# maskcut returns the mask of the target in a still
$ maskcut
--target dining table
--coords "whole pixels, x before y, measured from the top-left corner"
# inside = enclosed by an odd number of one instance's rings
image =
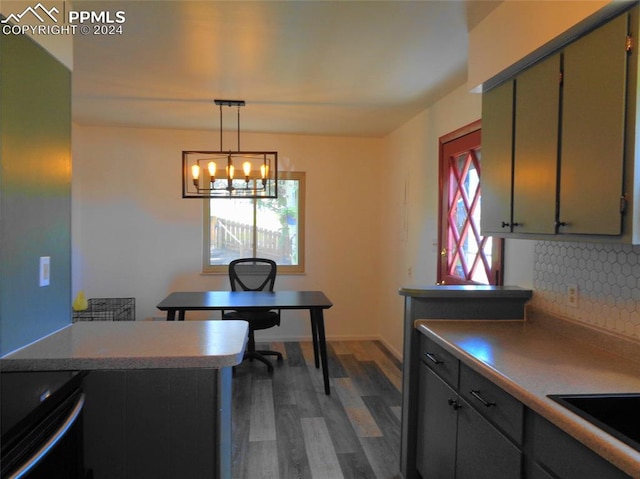
[[[219,311],[232,310],[241,312],[245,311],[269,309],[274,310],[309,310],[313,344],[315,367],[322,367],[325,394],[330,395],[330,388],[324,318],[324,310],[331,308],[333,304],[322,291],[201,291],[199,292],[172,292],[156,306],[161,311],[166,311],[168,321],[178,320],[183,322],[187,311]]]

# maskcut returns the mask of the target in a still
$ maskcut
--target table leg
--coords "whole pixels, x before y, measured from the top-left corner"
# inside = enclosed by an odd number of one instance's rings
[[[179,310],[178,311],[178,320],[180,321],[184,321],[185,319],[185,309],[181,309]]]
[[[310,312],[311,316],[312,328],[314,324],[317,332],[317,338],[319,343],[320,359],[321,359],[325,393],[326,395],[330,395],[330,390],[326,344],[323,311],[321,308],[312,308]]]
[[[320,366],[319,360],[318,343],[318,334],[316,321],[314,317],[314,313],[313,310],[310,310],[313,345],[314,355],[315,367],[317,370]],[[322,315],[322,310],[321,313]]]
[[[169,321],[173,321],[175,320],[175,316],[176,310],[174,309],[168,309],[167,312],[167,316],[166,320]]]

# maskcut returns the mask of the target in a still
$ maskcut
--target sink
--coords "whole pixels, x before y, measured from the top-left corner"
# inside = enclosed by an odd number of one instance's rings
[[[548,397],[635,449],[640,451],[640,393],[630,393],[626,394],[588,394],[566,395],[549,395]]]

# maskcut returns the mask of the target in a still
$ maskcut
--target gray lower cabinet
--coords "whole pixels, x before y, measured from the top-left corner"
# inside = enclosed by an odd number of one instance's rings
[[[90,371],[84,382],[86,398],[84,413],[85,465],[92,470],[94,479],[149,479],[204,478],[231,479],[230,453],[221,453],[221,448],[230,448],[231,416],[226,411],[230,411],[231,368],[221,369],[178,369],[104,370]],[[228,390],[228,398],[217,403],[222,383]],[[217,433],[219,427],[225,431],[222,438]]]
[[[416,320],[435,319],[441,320],[466,318],[471,319],[511,320],[524,318],[524,306],[531,297],[531,291],[514,286],[450,286],[407,287],[399,290],[404,299],[404,317],[403,321],[404,333],[403,356],[405,360],[403,372],[401,432],[400,441],[400,475],[405,479],[419,479],[417,464],[421,458],[417,451],[417,443],[419,419],[425,409],[420,403],[419,398],[421,359],[433,363],[422,351],[421,342],[426,336],[416,326]],[[439,362],[438,374],[446,378],[445,382],[457,388],[459,361],[454,360],[449,363],[442,363],[442,357],[435,348],[430,358]]]
[[[527,419],[527,440],[529,452],[534,461],[530,469],[537,472],[526,476],[535,479],[541,478],[570,479],[631,479],[627,475],[569,435],[532,411]]]
[[[416,468],[422,479],[629,479],[628,475],[563,431],[525,406],[490,380],[464,364],[460,360],[437,343],[424,335],[420,338]]]
[[[483,379],[429,339],[423,337],[421,351],[418,428],[417,445],[417,468],[423,479],[493,479],[499,477],[504,479],[521,478],[522,453],[511,437],[507,437],[504,430],[499,430],[501,421],[509,427],[519,422],[515,435],[522,438],[522,405],[491,383]],[[503,401],[508,396],[508,402],[515,401],[515,408],[512,404],[506,405]]]
[[[497,478],[516,479],[521,477],[522,452],[514,444],[501,433],[484,417],[475,409],[462,399],[459,399],[460,407],[458,411],[458,434],[456,464],[456,479],[493,479]]]
[[[457,393],[425,365],[421,363],[420,370],[420,382],[419,401],[420,407],[418,431],[417,469],[423,478],[439,478],[446,479],[455,477],[456,438],[457,438],[457,412],[448,402],[456,398]]]
[[[555,478],[545,471],[541,466],[537,464],[533,464],[529,469],[529,473],[526,475],[527,479],[553,479]]]

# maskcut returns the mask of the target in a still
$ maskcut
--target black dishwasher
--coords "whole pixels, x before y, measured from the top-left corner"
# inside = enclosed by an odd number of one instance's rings
[[[2,403],[1,430],[0,479],[24,479],[85,479],[92,476],[84,469],[82,411],[84,403],[84,394],[82,388],[84,373],[64,372],[3,372],[0,376],[0,395]]]

